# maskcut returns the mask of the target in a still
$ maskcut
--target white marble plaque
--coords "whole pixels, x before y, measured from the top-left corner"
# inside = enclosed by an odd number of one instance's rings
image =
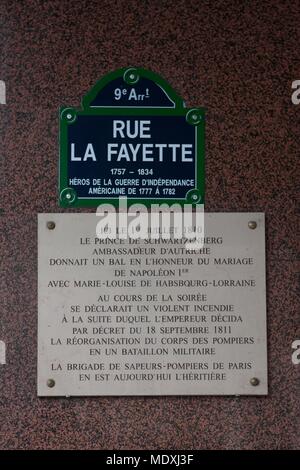
[[[266,306],[265,270],[265,238],[264,213],[205,213],[205,245],[200,253],[186,252],[185,240],[130,240],[104,241],[96,236],[97,215],[82,214],[39,214],[38,222],[38,396],[140,395],[267,395]]]

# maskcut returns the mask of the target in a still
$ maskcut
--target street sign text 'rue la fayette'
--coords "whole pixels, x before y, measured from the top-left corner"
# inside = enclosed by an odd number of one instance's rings
[[[98,206],[101,202],[117,205],[120,197],[128,197],[128,204],[141,203],[147,206],[163,203],[172,204],[204,204],[205,109],[201,108],[186,109],[183,101],[160,75],[144,69],[131,67],[118,70],[109,74],[99,81],[82,100],[82,109],[64,107],[60,109],[60,161],[59,190],[60,206],[65,207],[85,207]]]

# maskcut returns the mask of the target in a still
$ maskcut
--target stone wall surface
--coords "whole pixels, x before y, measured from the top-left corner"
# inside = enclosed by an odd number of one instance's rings
[[[296,281],[299,268],[296,208],[299,192],[300,108],[291,103],[291,82],[299,78],[300,6],[298,1],[274,1],[142,0],[84,0],[78,1],[0,0],[0,77],[6,87],[6,105],[2,97],[0,108],[0,196],[1,280],[0,340],[6,342],[6,365],[0,364],[0,449],[299,449],[299,417],[300,367],[291,362],[291,343],[300,337],[299,318],[299,286]],[[153,70],[165,78],[189,106],[207,107],[206,152],[206,211],[262,211],[266,213],[269,395],[265,397],[145,397],[37,398],[36,386],[37,338],[37,212],[59,212],[57,197],[58,162],[58,108],[63,105],[79,107],[82,96],[106,73],[129,64]]]

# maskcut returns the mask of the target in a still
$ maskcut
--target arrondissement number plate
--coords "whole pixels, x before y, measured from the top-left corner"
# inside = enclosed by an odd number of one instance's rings
[[[200,253],[187,253],[184,240],[123,240],[105,241],[96,236],[97,217],[93,214],[39,214],[38,221],[38,396],[138,395],[266,395],[267,391],[265,258],[265,238],[264,213],[205,213],[205,245]]]

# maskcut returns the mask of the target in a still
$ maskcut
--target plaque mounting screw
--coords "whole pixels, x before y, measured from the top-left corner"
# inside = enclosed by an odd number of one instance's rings
[[[196,108],[189,110],[186,115],[186,121],[190,124],[195,126],[199,124],[202,120],[202,115],[200,110]]]
[[[257,222],[255,221],[249,221],[248,223],[248,227],[251,229],[256,229],[257,225]]]
[[[48,221],[47,223],[47,227],[49,230],[53,230],[54,229],[56,225],[55,222],[51,221]]]
[[[201,195],[198,189],[194,188],[194,189],[188,191],[186,195],[186,200],[189,202],[187,203],[191,203],[195,204],[200,202],[201,200]]]
[[[69,124],[74,122],[76,119],[76,111],[72,108],[66,108],[62,111],[61,115],[61,119],[64,121],[67,121]]]
[[[61,202],[65,203],[68,206],[72,205],[76,200],[77,197],[76,192],[73,188],[66,188],[61,191],[60,198]]]
[[[123,76],[123,80],[126,81],[124,82],[130,85],[133,85],[137,83],[139,79],[139,75],[137,69],[135,68],[130,68],[126,70]]]
[[[53,388],[55,385],[55,380],[53,379],[48,379],[47,381],[47,385],[49,388]]]
[[[258,386],[260,382],[260,380],[258,378],[254,377],[250,379],[250,384],[253,386]]]

